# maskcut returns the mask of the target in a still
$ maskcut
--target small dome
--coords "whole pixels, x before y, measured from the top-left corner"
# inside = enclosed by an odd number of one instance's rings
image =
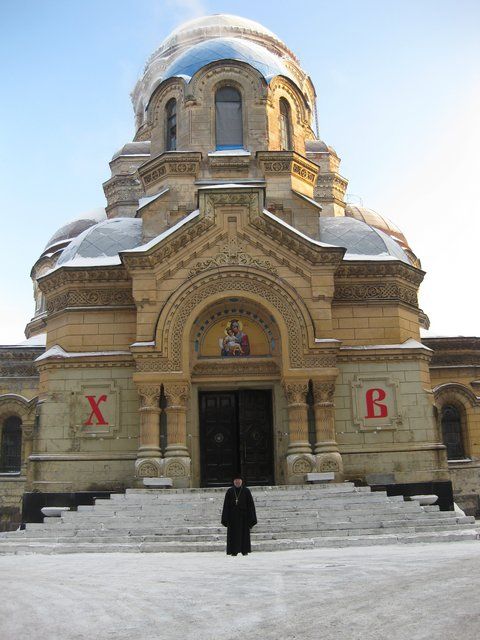
[[[289,71],[283,63],[281,58],[262,46],[253,42],[239,38],[216,38],[198,43],[181,54],[164,71],[163,80],[173,77],[182,77],[188,82],[197,71],[212,62],[220,60],[235,60],[247,63],[261,73],[268,83],[275,76],[282,75],[288,77],[295,82]]]
[[[45,246],[44,253],[49,249],[52,249],[58,245],[65,244],[75,238],[85,230],[101,221],[106,220],[105,210],[102,207],[85,213],[69,222],[58,229],[52,236]]]
[[[142,220],[134,218],[114,218],[97,224],[85,230],[65,248],[58,260],[57,266],[61,266],[78,258],[102,258],[116,256],[123,250],[134,248],[142,244]]]
[[[392,257],[411,265],[411,260],[401,246],[391,237],[382,231],[371,226],[364,222],[348,217],[322,217],[320,221],[320,240],[329,244],[346,248],[346,257],[361,259],[365,257],[376,256],[380,259],[384,257]]]
[[[151,145],[150,141],[135,141],[126,144],[113,155],[112,161],[122,156],[149,156],[150,154]]]
[[[393,223],[388,219],[380,214],[370,209],[356,205],[348,204],[345,210],[345,216],[364,222],[382,231],[392,237],[397,241],[405,248],[409,248],[407,240],[401,230]]]
[[[323,140],[307,140],[305,143],[305,147],[307,152],[316,153],[331,153],[337,155],[335,150],[331,147],[326,144]]]

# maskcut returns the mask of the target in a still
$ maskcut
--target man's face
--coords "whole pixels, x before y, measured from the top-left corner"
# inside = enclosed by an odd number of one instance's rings
[[[241,487],[243,482],[242,479],[238,478],[235,478],[233,482],[235,487],[238,488],[240,488]]]

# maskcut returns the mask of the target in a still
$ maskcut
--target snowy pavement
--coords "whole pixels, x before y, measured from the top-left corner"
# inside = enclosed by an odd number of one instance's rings
[[[34,638],[68,640],[237,640],[404,640],[475,640],[480,636],[480,541],[460,542],[254,553],[246,557],[228,557],[219,553],[25,555],[0,557],[0,639],[15,640]]]

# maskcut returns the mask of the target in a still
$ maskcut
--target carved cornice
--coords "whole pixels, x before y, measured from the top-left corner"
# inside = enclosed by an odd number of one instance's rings
[[[83,289],[66,291],[48,300],[47,298],[46,307],[49,314],[64,310],[79,307],[126,307],[135,308],[135,306],[131,291],[126,289],[111,289]]]
[[[161,242],[144,253],[131,251],[122,255],[123,260],[128,269],[139,269],[152,268],[158,264],[162,264],[178,254],[182,249],[186,248],[196,239],[204,234],[209,229],[213,226],[213,221],[207,217],[202,217],[196,219],[189,224],[184,226],[166,240]]]
[[[344,263],[339,266],[335,274],[335,278],[339,280],[344,279],[349,282],[353,279],[364,278],[378,277],[383,279],[388,278],[399,278],[417,287],[421,284],[426,273],[404,262],[390,261],[357,261],[354,263]]]
[[[386,301],[401,302],[413,307],[418,308],[417,289],[395,283],[367,283],[344,285],[335,283],[334,302],[357,301]]]
[[[256,228],[265,236],[286,247],[288,251],[292,252],[310,263],[316,265],[330,265],[335,266],[340,264],[345,253],[345,249],[338,247],[323,247],[312,242],[284,226],[274,220],[269,219],[262,213],[250,217],[250,223]]]
[[[121,203],[137,203],[143,192],[142,186],[139,181],[132,175],[115,175],[104,183],[103,184],[103,188],[109,207]]]
[[[247,155],[240,156],[209,156],[209,163],[210,167],[213,172],[218,171],[248,171],[250,164],[251,157]]]
[[[131,279],[122,264],[117,266],[80,268],[60,268],[51,273],[44,276],[39,279],[39,286],[42,292],[47,294],[65,285],[91,283],[130,282]]]
[[[191,176],[193,179],[198,173],[202,154],[199,152],[183,153],[171,151],[162,154],[144,163],[138,170],[139,175],[145,188],[148,189],[161,182],[166,178],[172,176],[178,177],[185,176]]]
[[[0,377],[18,378],[29,377],[38,377],[38,372],[37,367],[33,361],[44,352],[44,348],[40,347],[38,348],[21,349],[11,348],[0,348]]]
[[[270,174],[278,175],[283,174],[288,175],[288,174],[301,180],[312,186],[316,183],[319,167],[314,163],[297,153],[292,151],[264,151],[256,153],[261,168],[266,177]]]

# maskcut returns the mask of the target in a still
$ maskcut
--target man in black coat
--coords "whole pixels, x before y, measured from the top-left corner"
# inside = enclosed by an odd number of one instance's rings
[[[238,474],[233,480],[233,486],[228,489],[225,496],[221,521],[223,526],[227,527],[227,547],[226,551],[227,555],[235,556],[239,553],[246,555],[251,551],[250,530],[257,522],[255,507],[252,495],[250,491],[245,485],[242,477]]]

